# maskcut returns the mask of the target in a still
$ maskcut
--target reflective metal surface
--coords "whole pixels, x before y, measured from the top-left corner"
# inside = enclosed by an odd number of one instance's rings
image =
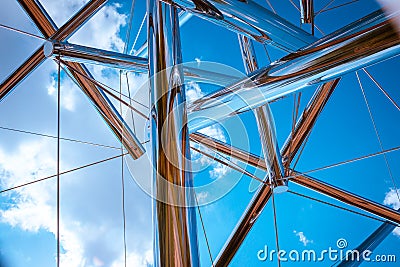
[[[263,7],[252,1],[224,0],[225,1],[213,0],[164,0],[165,2],[176,5],[185,10],[212,22],[258,41],[265,43],[272,43],[278,47],[288,51],[294,51],[316,40],[313,36]]]
[[[275,125],[272,113],[269,107],[268,102],[265,105],[258,107],[254,110],[255,115],[263,152],[267,168],[268,169],[269,183],[273,186],[274,192],[282,191],[281,192],[288,190],[285,182],[281,182],[284,175],[284,171],[282,161],[277,142]],[[241,52],[243,61],[247,74],[256,71],[258,68],[258,64],[252,41],[244,36],[238,35]]]
[[[79,45],[69,43],[65,42],[61,42],[53,41],[55,42],[47,41],[44,46],[44,53],[46,57],[53,57],[61,56],[62,59],[66,61],[82,63],[98,64],[103,65],[109,67],[116,68],[138,72],[148,72],[148,63],[147,59],[120,53],[116,52],[103,50]]]
[[[155,197],[153,210],[154,232],[154,262],[155,266],[199,266],[197,233],[195,209],[186,205],[194,203],[194,193],[190,162],[189,134],[187,128],[187,120],[185,108],[185,91],[183,85],[183,71],[181,65],[181,54],[178,15],[175,8],[157,0],[147,0],[149,60],[149,73],[152,92],[151,131],[151,140],[153,148],[153,193]]]
[[[400,53],[400,37],[388,19],[383,22],[376,25],[374,20],[368,28],[360,32],[332,41],[327,41],[315,47],[311,46],[305,49],[287,56],[269,66],[252,73],[249,78],[238,81],[230,86],[197,100],[188,107],[189,111],[190,131],[195,131],[235,114],[260,106],[268,102],[301,89],[308,85],[325,82],[350,72],[376,63],[394,56]]]
[[[314,22],[314,5],[313,0],[300,0],[301,21],[302,23],[307,24],[313,24]]]
[[[364,198],[362,197],[338,188],[311,177],[295,172],[291,174],[295,177],[291,179],[291,181],[308,188],[320,193],[331,197],[335,199],[368,212],[386,219],[391,221],[397,224],[400,224],[400,213],[395,210]]]

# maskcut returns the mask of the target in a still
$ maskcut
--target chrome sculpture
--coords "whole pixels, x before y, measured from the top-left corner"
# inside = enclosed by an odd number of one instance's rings
[[[31,56],[0,85],[0,101],[4,99],[17,85],[48,57],[65,62],[69,72],[131,156],[136,160],[145,153],[143,146],[116,109],[108,97],[83,64],[88,62],[141,73],[148,73],[151,91],[151,111],[150,115],[154,193],[162,199],[172,199],[174,204],[162,202],[159,197],[154,202],[154,222],[155,266],[200,266],[199,258],[196,217],[194,207],[196,202],[190,163],[190,140],[210,149],[267,172],[268,176],[260,186],[215,261],[215,266],[228,266],[274,192],[285,192],[290,183],[298,184],[388,220],[360,245],[360,249],[375,248],[381,239],[400,224],[400,212],[291,169],[290,163],[311,131],[317,119],[343,75],[398,55],[400,51],[400,37],[391,22],[399,17],[400,10],[385,14],[379,10],[318,40],[312,35],[252,1],[224,0],[147,0],[148,40],[133,56],[69,43],[67,39],[105,4],[107,0],[91,0],[59,30],[38,0],[17,0],[39,30],[48,41]],[[185,22],[192,14],[238,33],[242,55],[248,77],[244,78],[190,66],[181,66],[182,61],[179,25]],[[260,157],[198,132],[198,130],[250,109],[255,111],[264,157]],[[312,84],[320,85],[282,148],[278,149],[272,114],[267,103],[307,87]],[[270,44],[290,53],[279,60],[261,68],[255,57],[252,41]],[[191,81],[211,81],[223,88],[191,103],[186,103],[184,79]],[[313,0],[300,0],[301,20],[314,26]],[[184,10],[179,21],[178,8]],[[349,262],[343,262],[340,266],[349,266]]]

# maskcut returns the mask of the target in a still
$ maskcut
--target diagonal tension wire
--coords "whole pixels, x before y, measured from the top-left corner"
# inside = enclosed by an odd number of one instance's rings
[[[371,109],[362,84],[360,78],[358,74],[358,72],[356,72],[357,79],[363,96],[366,106],[368,110],[369,116],[371,120],[377,139],[378,140],[381,151],[383,151],[383,146],[381,138],[374,119]],[[397,197],[400,203],[400,196],[399,194],[397,185],[395,180],[389,163],[386,154],[383,154],[383,155],[388,172],[396,192]]]
[[[400,107],[395,101],[389,94],[374,78],[364,67],[363,70],[368,76],[382,92],[396,108],[400,111]]]
[[[278,258],[277,256],[278,261],[277,262],[279,267],[281,266],[281,262],[279,254],[280,249],[279,244],[278,226],[277,221],[276,208],[275,201],[274,192],[272,192],[272,204],[274,220],[275,239],[276,244],[276,248],[278,252]]]
[[[237,171],[246,175],[253,179],[254,179],[261,183],[266,184],[266,181],[264,181],[256,176],[252,174],[237,164],[233,162],[219,153],[217,152],[215,152],[217,156],[218,156],[226,160],[227,162],[225,162],[224,161],[205,152],[192,146],[191,145],[191,149],[195,151],[208,157],[209,158],[214,160],[221,164],[222,164]],[[227,163],[228,162],[231,164],[233,165],[230,165]]]
[[[348,5],[359,1],[360,0],[353,0],[339,5],[337,5],[333,7],[327,8],[319,12],[319,14],[324,12],[332,10]]]
[[[61,266],[60,265],[60,145],[61,113],[61,74],[61,68],[60,61],[58,61],[58,76],[57,85],[58,89],[57,96],[57,165],[56,169],[57,173],[57,204],[56,202],[57,208],[57,226],[56,224],[57,232],[57,267]]]
[[[45,137],[48,138],[56,139],[59,137],[52,135],[44,134],[35,132],[18,129],[0,126],[0,129],[10,131],[27,134]],[[67,138],[60,137],[60,140],[78,143],[90,145],[95,146],[103,147],[113,149],[120,149],[117,147],[107,145],[89,142],[75,139]]]
[[[212,255],[209,243],[207,236],[205,227],[203,219],[199,205],[197,197],[197,195],[194,189],[193,190],[196,203],[197,211],[198,209],[199,216],[201,223],[202,228],[206,243],[206,244],[212,267],[216,266],[214,264]]]
[[[392,224],[393,225],[398,225],[390,221],[381,219],[377,217],[376,217],[360,212],[347,208],[325,201],[315,198],[309,196],[296,192],[290,190],[286,191],[294,195],[295,195],[311,200],[336,208],[347,211],[351,213],[352,213],[366,217],[374,220],[386,223],[388,222]]]
[[[65,171],[59,173],[60,176],[65,174],[73,172],[79,170],[89,167],[105,162],[121,157],[121,155],[116,155],[118,156],[115,156],[98,161],[84,165]],[[55,175],[52,175],[42,178],[29,182],[19,185],[8,188],[0,191],[0,194],[13,190],[27,186],[33,184],[47,180],[53,178],[57,177],[57,174],[53,174]],[[122,155],[126,155],[129,153],[125,153]]]
[[[34,34],[21,30],[15,28],[2,24],[0,24],[0,27],[5,29],[19,33],[25,35],[39,39],[44,41],[48,41],[44,37]]]

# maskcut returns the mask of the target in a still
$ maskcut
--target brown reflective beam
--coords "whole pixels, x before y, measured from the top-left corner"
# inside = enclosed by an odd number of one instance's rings
[[[198,143],[210,149],[219,153],[222,153],[232,158],[234,158],[252,166],[267,171],[267,167],[263,158],[240,149],[229,145],[223,142],[203,134],[198,132],[190,134],[190,141]]]
[[[59,37],[57,40],[63,40],[68,37],[76,30],[100,8],[100,3],[104,4],[106,0],[96,1],[92,1],[87,4],[60,29],[58,31],[53,22],[51,21],[49,16],[40,4],[34,0],[19,0],[19,2],[45,37],[49,35]],[[22,65],[3,81],[0,87],[0,101],[1,101],[25,78],[38,66],[44,61],[45,57],[43,54],[43,46],[35,51]],[[50,28],[54,26],[53,30]]]
[[[183,83],[183,75],[180,37],[179,20],[176,8],[170,5],[163,3],[158,0],[147,0],[148,28],[149,80],[151,91],[151,115],[150,119],[152,152],[153,179],[152,188],[153,203],[154,247],[154,266],[159,267],[191,266],[196,267],[200,265],[198,247],[195,203],[193,181],[191,170],[189,135],[187,126],[186,103],[186,94]]]
[[[352,206],[356,207],[368,212],[386,219],[398,224],[400,224],[400,213],[395,210],[359,196],[334,186],[321,181],[302,174],[301,173],[293,172],[293,178],[290,179],[290,181],[308,188],[312,190],[328,196]]]
[[[28,15],[35,25],[45,38],[48,38],[54,34],[57,27],[38,0],[17,0],[18,2],[24,10]]]

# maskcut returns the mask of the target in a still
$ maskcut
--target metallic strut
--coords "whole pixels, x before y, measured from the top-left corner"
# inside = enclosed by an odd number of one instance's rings
[[[313,0],[300,0],[301,21],[304,24],[312,24],[313,26],[314,20],[314,5]]]
[[[68,63],[66,67],[71,67],[69,70],[84,92],[90,99],[110,128],[132,156],[135,159],[144,154],[144,149],[140,142],[132,132],[103,91],[98,88],[82,76],[74,72],[73,69],[77,70],[89,77],[92,77],[88,71],[83,65],[76,63]],[[77,30],[105,4],[107,0],[95,0],[91,1],[87,4],[58,30],[54,27],[51,34],[50,27],[55,26],[48,15],[36,0],[19,0],[23,7],[29,8],[26,13],[32,17],[33,22],[38,23],[38,27],[45,36],[51,35],[51,38],[61,41],[67,38]],[[45,58],[43,51],[43,45],[0,86],[0,101],[21,81],[42,62]]]
[[[322,83],[339,77],[349,72],[383,61],[400,53],[400,38],[390,20],[377,24],[373,20],[368,28],[357,33],[337,39],[332,36],[333,41],[327,41],[317,46],[310,46],[303,50],[290,54],[279,61],[252,73],[248,79],[239,80],[232,85],[210,94],[192,103],[189,107],[189,129],[193,132],[241,112],[258,107],[273,100],[301,89],[308,85]],[[398,16],[399,12],[394,15]]]
[[[302,47],[311,43],[316,40],[313,36],[296,26],[253,1],[223,0],[225,1],[213,0],[164,0],[165,2],[176,5],[186,11],[201,17],[214,23],[263,43],[270,43],[287,51],[295,51]]]
[[[286,182],[282,183],[282,179],[284,175],[284,171],[282,161],[277,142],[275,125],[272,113],[269,107],[268,102],[265,105],[258,107],[254,110],[255,115],[265,161],[268,169],[269,182],[274,186],[274,190],[283,190],[287,189]],[[252,41],[248,38],[246,36],[238,35],[242,57],[247,74],[256,71],[258,68],[258,64]]]
[[[178,16],[176,8],[156,0],[147,0],[149,60],[149,72],[151,88],[152,109],[151,114],[151,139],[153,150],[153,194],[155,198],[153,211],[154,233],[155,244],[154,259],[155,266],[164,266],[168,267],[179,266],[199,266],[198,242],[197,238],[196,215],[194,207],[194,193],[190,162],[190,148],[185,105],[186,98],[183,83],[183,71],[180,64],[182,60]]]
[[[72,62],[85,63],[98,64],[109,67],[116,68],[138,72],[148,72],[148,61],[147,59],[129,55],[116,52],[103,50],[69,43],[65,42],[49,41],[44,44],[44,53],[46,57],[52,57],[54,58],[60,56],[63,60]]]

